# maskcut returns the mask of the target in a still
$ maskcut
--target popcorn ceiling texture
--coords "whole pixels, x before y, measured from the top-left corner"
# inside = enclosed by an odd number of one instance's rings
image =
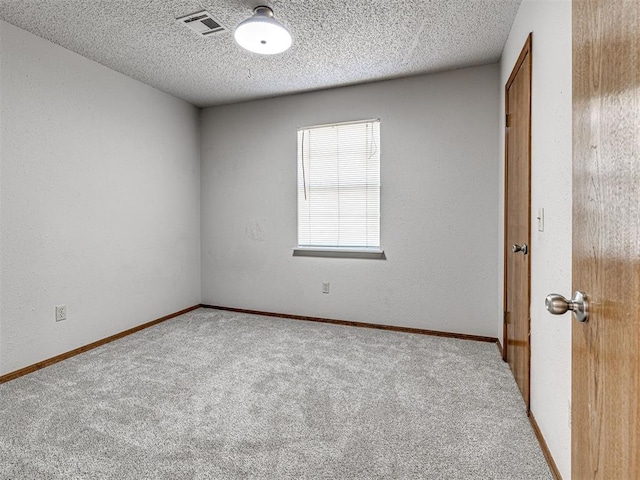
[[[202,107],[391,78],[498,62],[521,0],[272,0],[266,3],[273,8],[275,15],[292,33],[295,42],[289,51],[275,56],[263,56],[243,50],[233,40],[233,27],[252,14],[253,7],[265,3],[258,0],[110,0],[106,1],[66,0],[0,0],[0,17],[6,21],[133,78]],[[230,31],[206,38],[200,37],[174,19],[205,8]]]

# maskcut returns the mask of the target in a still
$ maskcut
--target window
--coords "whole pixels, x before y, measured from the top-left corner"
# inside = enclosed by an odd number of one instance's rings
[[[366,252],[381,253],[380,248],[380,120],[366,120],[353,122],[302,128],[298,130],[298,248],[298,252],[306,250],[319,251]]]

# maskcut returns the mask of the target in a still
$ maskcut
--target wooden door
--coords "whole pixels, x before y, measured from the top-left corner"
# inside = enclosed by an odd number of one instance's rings
[[[530,256],[528,250],[530,243],[530,178],[531,162],[530,158],[531,130],[531,34],[527,40],[505,87],[506,130],[505,135],[505,254],[504,344],[503,355],[509,364],[525,402],[528,412],[530,395]],[[521,246],[523,250],[515,252],[511,249],[514,245]]]
[[[573,320],[572,331],[572,479],[640,480],[640,104],[640,0],[573,0],[573,289],[586,292],[590,303],[590,317],[584,325]]]

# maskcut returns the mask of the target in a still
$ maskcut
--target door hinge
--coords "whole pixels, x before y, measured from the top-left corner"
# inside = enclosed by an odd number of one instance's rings
[[[503,314],[503,323],[505,326],[508,322],[508,312],[504,311]]]
[[[508,128],[510,127],[510,120],[511,116],[509,114],[505,114],[505,127]]]

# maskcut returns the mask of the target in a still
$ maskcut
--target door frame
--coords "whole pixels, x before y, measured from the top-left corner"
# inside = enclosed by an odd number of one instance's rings
[[[509,110],[509,89],[515,79],[520,68],[525,60],[529,63],[529,117],[528,148],[529,173],[528,184],[528,237],[525,242],[531,247],[531,164],[532,96],[532,31],[528,36],[505,85],[504,96],[505,101],[504,158],[504,173],[503,248],[503,338],[502,355],[503,361],[507,362],[508,342],[507,309],[507,302],[508,292],[507,288],[508,248],[507,242],[508,228],[508,176],[509,132],[507,125]],[[529,302],[527,320],[529,334],[526,347],[527,357],[527,390],[529,398],[525,398],[527,414],[530,410],[530,396],[531,344],[530,340],[531,320],[531,252],[525,255],[528,267],[528,292]]]

